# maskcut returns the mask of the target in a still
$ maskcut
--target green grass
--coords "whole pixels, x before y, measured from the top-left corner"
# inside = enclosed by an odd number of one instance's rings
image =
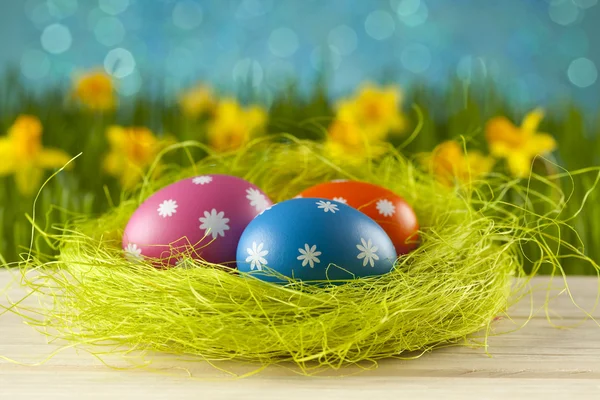
[[[68,219],[68,212],[100,214],[119,201],[121,190],[116,180],[103,174],[100,166],[107,147],[104,132],[110,124],[147,126],[159,135],[173,135],[180,140],[203,140],[205,121],[186,118],[179,110],[173,99],[144,93],[130,100],[125,100],[117,111],[100,115],[83,109],[67,102],[68,92],[57,87],[34,94],[21,83],[17,74],[10,72],[0,81],[0,134],[5,133],[18,114],[27,113],[40,117],[44,127],[43,146],[60,148],[74,156],[83,151],[72,170],[63,172],[50,182],[41,194],[37,204],[38,224],[45,228]],[[424,115],[422,131],[403,151],[409,157],[421,152],[431,150],[443,140],[465,137],[469,148],[487,151],[482,128],[491,116],[504,115],[518,123],[529,109],[515,108],[490,81],[467,85],[459,80],[452,80],[446,89],[432,88],[424,84],[415,85],[405,95],[404,108],[414,128],[417,122],[416,108]],[[558,101],[546,108],[547,116],[539,129],[554,135],[560,148],[552,156],[561,168],[572,171],[600,165],[600,118],[593,119],[571,101]],[[316,82],[311,96],[301,96],[293,82],[275,98],[270,108],[269,133],[287,132],[301,138],[321,139],[334,113],[323,84]],[[577,233],[565,230],[560,234],[578,247],[585,246],[586,254],[600,263],[600,189],[590,191],[597,177],[597,171],[591,171],[559,180],[560,187],[570,198],[561,217],[575,215],[586,198],[586,204],[571,222]],[[0,178],[0,255],[8,262],[17,261],[19,255],[29,247],[31,226],[24,215],[32,213],[33,199],[22,197],[16,190],[12,177]],[[567,272],[575,274],[596,273],[590,267],[569,258],[562,266]],[[239,98],[246,101],[261,98],[249,90],[239,90]],[[189,164],[188,158],[181,154],[171,156],[170,163]],[[39,250],[50,253],[49,247],[39,240]],[[399,145],[403,137],[390,139]],[[203,157],[199,151],[193,157]],[[544,171],[542,163],[537,168]]]

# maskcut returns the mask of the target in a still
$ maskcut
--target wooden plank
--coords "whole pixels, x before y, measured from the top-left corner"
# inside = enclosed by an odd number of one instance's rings
[[[534,279],[524,292],[521,300],[512,306],[509,314],[513,317],[527,317],[531,315],[535,318],[546,318],[545,311],[546,305],[550,316],[558,318],[562,317],[568,319],[580,319],[588,313],[595,318],[600,318],[600,278],[576,276],[563,280],[561,276],[551,279],[539,277]]]
[[[550,309],[555,324],[573,326],[568,329],[557,329],[549,324],[544,314],[545,289],[533,291],[533,318],[529,318],[531,307],[528,301],[523,300],[509,311],[510,318],[504,316],[493,324],[493,334],[488,341],[488,356],[482,348],[452,347],[436,350],[415,360],[381,360],[377,369],[365,371],[355,367],[326,373],[332,378],[299,376],[288,368],[273,367],[247,379],[231,381],[229,375],[201,362],[193,363],[164,354],[149,355],[153,362],[150,368],[120,371],[108,368],[89,353],[70,348],[62,351],[40,366],[22,366],[0,358],[0,398],[31,398],[42,395],[47,399],[125,397],[129,399],[174,398],[204,398],[285,399],[328,398],[363,399],[367,397],[394,398],[494,399],[515,398],[542,399],[559,398],[600,399],[600,325],[592,319],[583,320],[585,313],[575,306],[564,290],[560,281],[555,281]],[[58,344],[47,344],[45,337],[26,325],[16,314],[0,315],[0,355],[24,363],[38,363],[58,348]],[[575,300],[592,315],[600,320],[597,307],[598,281],[595,277],[569,278],[568,283]],[[250,372],[257,367],[228,362],[218,366],[241,374]],[[131,368],[133,364],[116,355],[105,358],[113,366]],[[1,299],[8,295],[14,300],[22,296],[22,290],[14,284]],[[534,287],[545,288],[548,282],[547,278],[537,278],[532,282]],[[6,271],[0,271],[0,288],[5,287],[10,277]],[[520,330],[506,334],[499,334],[522,326]]]
[[[559,399],[597,400],[600,388],[597,382],[586,380],[553,381],[545,379],[518,380],[510,378],[482,378],[478,379],[450,378],[396,377],[392,379],[387,378],[362,376],[343,379],[290,378],[282,379],[254,379],[220,382],[184,379],[174,380],[166,377],[117,373],[100,373],[92,371],[71,371],[69,375],[49,374],[37,381],[25,374],[0,378],[0,383],[3,387],[2,394],[8,399],[31,399],[35,398],[52,399],[205,399],[283,400],[330,399],[358,400],[371,399],[430,399],[435,400],[492,399],[542,399],[546,400]]]

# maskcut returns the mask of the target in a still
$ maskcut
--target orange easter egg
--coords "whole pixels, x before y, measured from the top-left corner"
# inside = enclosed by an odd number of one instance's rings
[[[386,232],[391,239],[399,255],[408,253],[418,247],[418,234],[419,224],[415,213],[411,206],[401,197],[390,190],[370,183],[355,181],[340,180],[316,185],[300,193],[298,197],[311,198],[324,198],[343,203],[359,210],[377,222]]]

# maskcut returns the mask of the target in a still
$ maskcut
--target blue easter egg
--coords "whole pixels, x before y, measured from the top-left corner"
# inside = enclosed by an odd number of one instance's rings
[[[264,272],[266,267],[288,277],[305,281],[320,280],[345,280],[388,273],[392,269],[397,256],[394,245],[388,235],[374,220],[357,210],[342,203],[325,199],[305,198],[297,198],[279,203],[266,210],[251,221],[244,231],[237,247],[237,261],[238,269],[243,272],[252,272],[257,278],[278,283],[281,279]]]

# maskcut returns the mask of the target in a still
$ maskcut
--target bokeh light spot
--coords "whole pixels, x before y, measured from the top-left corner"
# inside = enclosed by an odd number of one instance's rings
[[[257,17],[265,14],[271,9],[272,5],[272,0],[243,0],[239,6],[236,12],[235,17],[239,19],[248,19]]]
[[[406,17],[415,14],[419,10],[421,2],[420,0],[401,0],[396,2],[396,7],[391,6],[396,12],[400,16]]]
[[[129,0],[98,0],[99,8],[106,13],[112,15],[117,15],[123,12],[128,8],[129,4]]]
[[[297,34],[292,30],[288,28],[279,28],[272,31],[269,37],[268,42],[268,46],[271,53],[279,57],[288,57],[292,55],[297,51],[299,43]]]
[[[583,58],[578,58],[572,61],[569,66],[567,72],[569,80],[575,85],[579,87],[584,88],[592,85],[596,82],[598,75],[597,67],[591,59]]]
[[[311,53],[310,57],[310,61],[313,68],[320,71],[324,69],[330,69],[335,70],[339,68],[342,61],[342,57],[340,51],[334,46],[329,46],[325,47],[321,46],[317,46]]]
[[[346,25],[341,25],[334,28],[329,32],[328,37],[328,44],[336,49],[338,53],[345,56],[349,55],[355,51],[357,47],[357,35],[355,30]]]
[[[41,38],[41,43],[43,48],[50,53],[55,54],[65,53],[71,46],[72,42],[72,36],[70,30],[65,26],[61,24],[53,24],[46,27],[42,33]]]
[[[77,0],[47,0],[48,9],[51,15],[57,18],[65,18],[72,15],[77,11],[78,5]]]
[[[136,63],[132,53],[123,48],[116,48],[110,51],[109,51],[104,60],[104,67],[106,72],[119,79],[123,78],[131,74],[135,69]]]
[[[552,21],[558,24],[563,25],[569,25],[573,23],[578,19],[580,11],[573,1],[569,0],[564,0],[560,2],[555,2],[549,5],[548,13]]]
[[[36,27],[40,28],[45,26],[53,20],[53,16],[51,15],[50,8],[47,2],[40,3],[39,0],[28,0],[25,4],[25,12],[27,16],[33,23]]]
[[[122,42],[124,38],[126,33],[125,29],[123,25],[119,19],[114,17],[104,17],[99,20],[96,24],[94,28],[94,34],[98,42],[106,46],[111,47],[117,45]]]
[[[393,18],[391,14],[386,11],[381,10],[377,10],[370,13],[367,17],[365,21],[365,30],[368,35],[374,39],[379,40],[383,40],[389,38],[393,33],[395,29],[395,23]]]
[[[183,30],[190,30],[196,28],[202,23],[203,13],[199,4],[189,0],[185,0],[177,3],[173,9],[172,18],[174,25]]]
[[[238,61],[235,65],[233,69],[233,81],[239,85],[244,85],[244,86],[249,84],[253,87],[258,87],[262,83],[263,77],[263,70],[261,66],[257,61],[250,58],[246,58]]]
[[[22,74],[26,77],[33,80],[44,78],[48,73],[50,69],[51,65],[49,58],[46,53],[38,50],[28,50],[23,53],[20,65]]]
[[[429,11],[427,6],[424,1],[420,0],[418,5],[418,9],[414,12],[407,14],[403,14],[397,13],[399,20],[404,24],[409,27],[415,27],[421,25],[427,21],[429,15]]]
[[[578,6],[583,9],[586,9],[596,5],[598,2],[598,0],[573,0],[574,3]]]
[[[429,49],[425,46],[421,44],[411,44],[404,49],[401,54],[401,61],[403,66],[408,70],[414,73],[421,73],[427,70],[431,63],[431,54]]]

